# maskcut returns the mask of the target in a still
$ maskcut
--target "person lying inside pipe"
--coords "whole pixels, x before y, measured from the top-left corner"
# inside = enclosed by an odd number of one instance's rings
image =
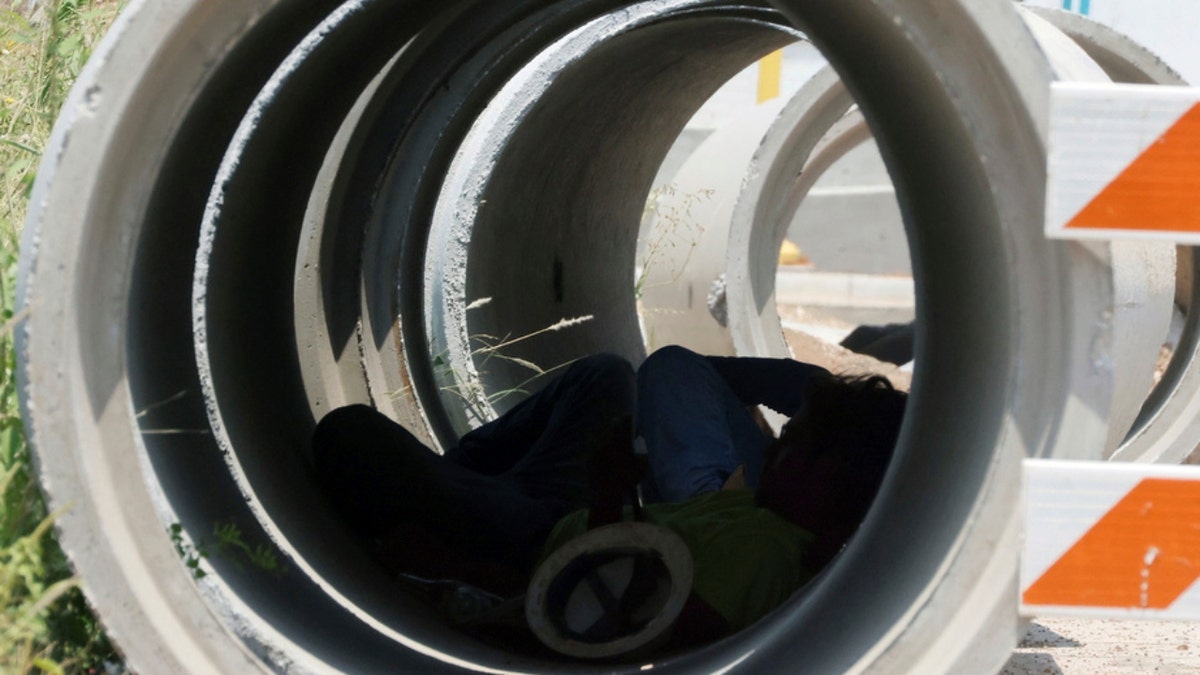
[[[636,374],[623,358],[604,353],[579,359],[560,376],[497,419],[469,433],[443,455],[436,454],[399,425],[368,406],[354,405],[332,411],[319,422],[313,437],[316,477],[333,508],[380,562],[392,570],[421,577],[456,579],[505,597],[522,592],[538,562],[583,531],[622,519],[630,489],[641,480],[645,520],[669,527],[686,542],[695,562],[692,591],[672,631],[672,648],[698,645],[742,629],[778,606],[833,558],[858,526],[883,479],[902,421],[907,396],[880,377],[854,380],[836,377],[816,366],[788,360],[700,356],[679,346],[652,353]],[[775,441],[763,433],[745,406],[760,404],[794,414]],[[647,457],[634,454],[627,421],[634,412]]]

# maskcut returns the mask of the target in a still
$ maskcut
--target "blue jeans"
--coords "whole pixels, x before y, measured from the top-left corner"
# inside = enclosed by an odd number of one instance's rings
[[[588,458],[611,433],[613,419],[633,414],[635,387],[634,370],[623,358],[600,353],[575,362],[565,373],[497,419],[465,435],[445,456],[436,454],[398,424],[367,405],[352,405],[329,412],[318,424],[313,437],[316,479],[328,499],[354,533],[367,541],[403,524],[414,525],[438,536],[448,546],[468,558],[505,561],[527,570],[531,568],[547,535],[562,516],[589,504]]]
[[[507,561],[529,569],[547,535],[561,516],[589,504],[588,460],[599,444],[611,438],[612,420],[634,413],[636,394],[637,424],[649,450],[651,469],[645,492],[647,501],[676,502],[719,489],[739,464],[746,464],[748,484],[756,486],[768,437],[761,432],[744,406],[761,403],[790,415],[802,399],[804,380],[821,368],[788,360],[704,357],[680,347],[667,347],[654,352],[637,372],[621,357],[601,353],[578,360],[564,374],[495,420],[467,434],[443,456],[433,452],[402,427],[368,406],[358,405],[333,410],[320,421],[313,435],[315,478],[333,506],[357,535],[369,540],[404,522],[437,534],[450,547],[468,557]]]
[[[706,357],[679,346],[667,346],[652,353],[638,369],[637,431],[646,444],[651,473],[643,483],[643,495],[647,502],[677,502],[720,489],[738,466],[744,464],[747,486],[756,487],[762,471],[763,453],[772,439],[759,428],[746,406],[764,404],[789,417],[802,405],[807,379],[826,370],[817,366],[784,359],[733,357]]]

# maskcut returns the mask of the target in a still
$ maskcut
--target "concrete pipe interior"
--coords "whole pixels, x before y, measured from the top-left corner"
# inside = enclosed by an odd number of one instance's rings
[[[721,195],[720,201],[737,201],[729,221],[729,254],[724,268],[730,293],[729,330],[739,353],[767,353],[785,357],[797,342],[784,338],[776,298],[777,280],[790,278],[771,274],[775,253],[813,187],[835,163],[872,137],[857,111],[845,112],[852,102],[832,72],[814,75],[780,111],[776,129],[767,130],[748,169],[743,169],[736,182],[725,181],[735,195]],[[1200,440],[1188,413],[1195,410],[1195,360],[1197,320],[1194,312],[1185,314],[1195,279],[1191,273],[1194,250],[1180,246],[1178,272],[1168,247],[1113,246],[1114,282],[1118,296],[1127,298],[1113,317],[1123,344],[1114,344],[1118,396],[1114,401],[1106,450],[1115,459],[1179,462]],[[1046,10],[1025,17],[1040,30],[1039,39],[1060,78],[1109,78],[1117,82],[1183,84],[1178,75],[1128,38],[1072,13]],[[1151,372],[1159,345],[1170,345],[1175,353],[1151,388]],[[1162,276],[1175,275],[1175,325],[1168,329],[1170,287]],[[877,206],[856,212],[861,218],[886,217],[890,209]],[[843,237],[852,237],[858,223],[842,223]],[[872,168],[869,162],[854,169],[868,177]],[[899,267],[908,264],[904,254],[892,255]],[[885,207],[894,207],[890,194],[884,193]]]
[[[782,15],[764,6],[688,0],[458,3],[282,0],[260,6],[198,1],[165,5],[134,3],[80,81],[38,183],[24,249],[21,302],[38,308],[19,332],[24,412],[52,504],[85,503],[60,521],[64,543],[112,634],[137,670],[479,670],[592,671],[592,667],[487,644],[442,625],[419,600],[400,591],[359,551],[318,498],[308,461],[308,436],[319,415],[341,403],[370,400],[434,442],[447,443],[482,414],[443,395],[444,386],[479,385],[485,397],[526,383],[527,372],[506,362],[483,367],[471,339],[478,334],[522,336],[578,315],[592,319],[515,344],[509,354],[548,367],[600,349],[643,356],[631,286],[637,222],[654,174],[688,116],[730,75],[805,31],[836,67],[873,128],[905,217],[918,292],[918,372],[900,449],[878,503],[842,557],[803,593],[762,622],[717,644],[653,664],[673,672],[773,669],[836,672],[871,666],[887,672],[997,668],[1016,641],[1015,582],[1019,458],[1105,435],[1103,395],[1077,403],[1071,385],[1110,308],[1103,251],[1049,245],[1036,226],[1044,175],[1038,121],[1049,70],[1009,2],[778,2]],[[238,526],[243,541],[279,553],[276,566],[215,555],[200,580],[177,558],[225,523]],[[1105,388],[1107,373],[1091,371],[1088,386]]]
[[[796,242],[814,271],[874,276],[888,283],[876,295],[850,296],[843,319],[851,324],[876,324],[911,320],[913,303],[911,288],[905,289],[906,277],[911,277],[911,267],[902,223],[890,179],[884,172],[873,140],[867,135],[842,148],[796,208],[787,235],[788,240]],[[782,267],[776,277],[777,302],[783,302],[780,286],[790,283]]]
[[[914,302],[906,235],[891,182],[861,114],[813,114],[813,108],[831,105],[842,85],[807,42],[789,48],[785,69],[808,73],[795,93],[752,107],[747,104],[746,80],[755,78],[757,66],[741,74],[714,97],[673,148],[651,194],[639,239],[637,292],[644,338],[649,348],[675,342],[709,354],[735,354],[735,340],[749,353],[791,354],[838,369],[889,371],[903,384],[908,376],[864,357],[853,357],[815,341],[838,344],[855,325],[912,322]],[[803,259],[777,267],[774,300],[760,318],[756,308],[730,307],[721,291],[741,269],[761,269],[769,274],[782,254],[748,260],[744,248],[750,230],[771,231],[797,245]],[[810,141],[794,152],[776,150],[789,134],[800,134]],[[752,340],[768,348],[747,348],[746,334],[755,330],[787,341]],[[785,165],[781,180],[764,187],[754,176],[776,171],[776,164]],[[744,212],[746,202],[766,202],[762,215]]]

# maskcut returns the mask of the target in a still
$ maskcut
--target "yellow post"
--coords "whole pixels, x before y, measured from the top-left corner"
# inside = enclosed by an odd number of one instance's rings
[[[757,103],[762,103],[777,98],[780,94],[780,89],[783,54],[782,50],[776,50],[759,60],[759,70]]]

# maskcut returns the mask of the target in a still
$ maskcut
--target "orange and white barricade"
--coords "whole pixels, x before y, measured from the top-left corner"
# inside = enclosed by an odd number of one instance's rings
[[[1200,480],[1200,467],[1131,463],[1025,459],[1025,535],[1021,564],[1021,615],[1026,616],[1083,616],[1115,618],[1200,620]],[[1200,245],[1200,88],[1109,84],[1056,83],[1052,86],[1049,125],[1045,232],[1048,237],[1066,239],[1138,239]]]
[[[1053,238],[1134,239],[1168,240],[1184,244],[1200,244],[1200,88],[1145,85],[1063,83],[1052,85],[1049,130],[1046,235]]]
[[[1200,467],[1060,460],[1025,460],[1025,515],[1026,531],[1021,566],[1021,614],[1027,616],[1088,616],[1114,618],[1200,619],[1200,534]]]

